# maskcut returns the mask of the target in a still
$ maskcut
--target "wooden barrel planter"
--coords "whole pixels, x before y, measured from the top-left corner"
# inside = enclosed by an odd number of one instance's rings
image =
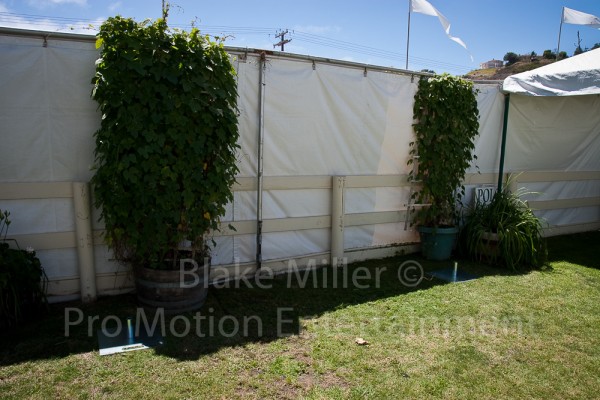
[[[210,271],[210,262],[206,263],[198,262],[198,268],[194,271],[193,263],[184,263],[184,270],[161,270],[139,267],[135,267],[135,280],[138,302],[145,308],[153,310],[163,308],[166,314],[174,314],[197,310],[202,307],[207,297]]]
[[[480,260],[483,261],[494,263],[498,260],[500,254],[498,234],[490,232],[484,232],[481,236],[481,244],[478,250],[478,255]]]

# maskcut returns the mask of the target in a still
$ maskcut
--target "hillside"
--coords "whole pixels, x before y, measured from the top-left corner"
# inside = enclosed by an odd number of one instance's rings
[[[494,68],[474,70],[465,75],[466,78],[476,80],[502,80],[511,75],[535,69],[542,66],[555,62],[555,60],[551,60],[540,58],[536,60],[532,61],[527,60],[519,61],[511,65],[500,68]]]

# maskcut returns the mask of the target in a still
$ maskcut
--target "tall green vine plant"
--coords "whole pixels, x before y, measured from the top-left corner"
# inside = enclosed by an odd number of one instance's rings
[[[226,203],[232,199],[231,185],[235,182],[238,132],[237,119],[237,90],[234,69],[222,45],[212,41],[194,28],[189,32],[169,29],[165,20],[137,22],[117,15],[103,23],[97,36],[97,46],[102,53],[96,64],[92,97],[98,102],[102,117],[101,127],[95,134],[95,173],[92,182],[96,203],[106,227],[105,239],[119,260],[156,268],[165,268],[176,263],[183,242],[190,243],[195,257],[204,256],[206,231],[218,228],[220,216],[224,215]]]
[[[446,74],[430,77],[424,77],[420,79],[413,107],[415,140],[410,145],[410,158],[408,163],[419,162],[410,175],[410,179],[421,182],[422,186],[413,196],[413,201],[422,204],[429,204],[429,206],[420,208],[416,214],[415,220],[418,225],[437,227],[454,225],[457,219],[458,206],[465,192],[463,182],[466,170],[474,159],[474,139],[478,133],[479,123],[479,114],[477,106],[476,93],[472,82]]]

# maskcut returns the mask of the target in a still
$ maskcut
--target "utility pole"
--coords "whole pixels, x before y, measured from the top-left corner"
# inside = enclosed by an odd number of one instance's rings
[[[168,12],[170,5],[167,0],[162,0],[162,18],[166,21],[168,14]]]
[[[278,46],[280,46],[281,47],[280,51],[284,52],[284,45],[290,42],[291,42],[292,39],[285,39],[285,35],[289,33],[290,32],[286,29],[285,31],[281,31],[276,35],[274,36],[277,38],[281,38],[281,40],[277,43],[273,45],[274,48]]]
[[[577,42],[575,52],[574,50],[574,55],[577,55],[583,53],[583,49],[581,48],[581,44],[582,40],[580,38],[580,33],[581,32],[577,31]]]

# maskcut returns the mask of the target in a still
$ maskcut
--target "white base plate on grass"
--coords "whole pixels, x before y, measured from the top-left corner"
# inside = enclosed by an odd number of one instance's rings
[[[121,327],[122,329],[115,328],[103,330],[101,329],[97,331],[99,347],[99,353],[101,356],[131,351],[142,350],[154,347],[163,344],[163,339],[161,335],[154,331],[152,335],[148,334],[143,326],[140,326],[139,335],[134,334],[133,328],[129,321],[129,326]]]

